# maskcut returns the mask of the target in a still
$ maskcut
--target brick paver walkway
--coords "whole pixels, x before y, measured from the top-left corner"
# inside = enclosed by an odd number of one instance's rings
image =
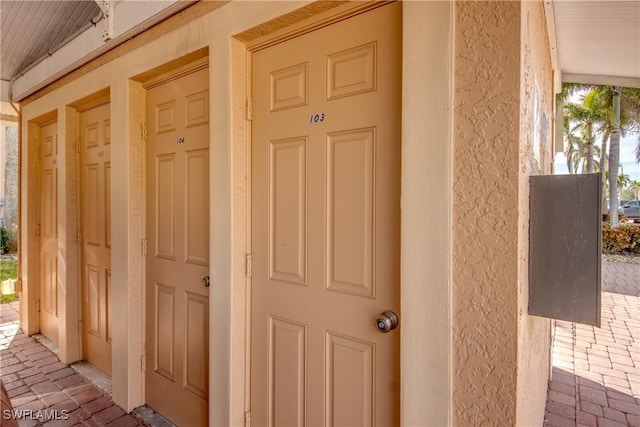
[[[552,379],[549,384],[546,412],[546,425],[550,427],[577,427],[584,426],[607,427],[640,427],[640,264],[635,264],[603,261],[601,328],[561,321],[555,321],[555,334]]]
[[[18,302],[0,305],[0,373],[15,410],[21,415],[19,422],[20,427],[35,426],[57,427],[68,426],[115,426],[119,427],[144,426],[139,420],[114,404],[110,397],[95,387],[72,369],[60,362],[58,358],[41,344],[24,334],[18,325]],[[0,418],[5,414],[3,407]]]
[[[640,264],[603,262],[602,329],[560,321],[555,322],[555,339],[553,353],[553,375],[549,385],[545,425],[549,427],[579,427],[583,426],[606,427],[640,427]],[[95,387],[72,369],[60,362],[57,357],[39,343],[24,335],[18,327],[17,303],[0,305],[0,354],[1,376],[15,409],[30,417],[20,420],[20,426],[109,426],[124,427],[145,425],[114,404],[110,397]],[[45,416],[68,414],[67,420],[46,420],[28,419],[38,415]]]

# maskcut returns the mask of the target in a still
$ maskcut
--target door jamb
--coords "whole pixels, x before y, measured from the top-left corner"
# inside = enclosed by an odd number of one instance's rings
[[[251,86],[252,76],[252,54],[258,51],[330,25],[388,4],[394,0],[349,2],[309,17],[301,13],[301,8],[281,17],[294,17],[286,20],[287,26],[272,28],[273,20],[234,36],[232,42],[232,68],[243,66],[244,70],[240,75],[232,73],[232,96],[234,105],[241,101],[245,102],[246,107],[244,117],[239,117],[234,108],[234,121],[239,120],[244,126],[244,138],[234,135],[232,143],[234,147],[244,145],[246,160],[246,229],[245,242],[246,248],[245,303],[245,332],[244,343],[245,350],[244,373],[244,411],[245,424],[250,425],[251,411],[251,302],[251,295],[252,282],[251,271],[252,233],[251,226],[252,216],[251,203],[252,197],[251,180],[252,165],[251,161],[252,141],[252,111],[251,98],[252,90]],[[262,35],[258,37],[247,39],[257,32]],[[297,22],[294,18],[299,17]]]
[[[87,96],[80,100],[66,107],[67,139],[70,144],[76,144],[69,148],[75,152],[75,175],[76,187],[75,185],[76,196],[74,199],[74,210],[76,217],[76,226],[78,238],[71,243],[75,248],[77,264],[75,282],[77,289],[77,318],[79,327],[77,328],[78,340],[78,344],[75,353],[74,360],[84,360],[84,329],[86,325],[84,321],[84,298],[83,243],[84,236],[82,232],[83,228],[82,187],[83,177],[82,172],[81,145],[81,136],[80,115],[84,112],[111,103],[110,90],[107,88],[94,94]]]
[[[142,404],[146,404],[146,378],[148,366],[147,355],[147,322],[146,322],[148,303],[146,296],[147,284],[147,258],[149,254],[147,246],[147,229],[148,221],[147,198],[148,192],[147,169],[148,165],[146,160],[148,140],[147,115],[147,106],[148,90],[197,71],[210,68],[210,57],[206,48],[191,53],[150,70],[144,73],[145,79],[134,77],[129,81],[130,85],[135,86],[137,90],[136,103],[142,110],[141,120],[142,128],[141,172],[142,176],[142,234],[143,238],[142,249],[142,294],[141,309],[142,325],[141,384],[141,394]],[[211,87],[211,79],[207,78],[207,85],[209,91]],[[209,397],[214,396],[210,386]],[[170,65],[170,70],[166,71],[166,65]],[[211,276],[211,264],[208,271]],[[209,122],[209,132],[211,132],[211,126]],[[211,326],[211,312],[209,316]],[[209,405],[209,413],[211,410],[211,405]]]

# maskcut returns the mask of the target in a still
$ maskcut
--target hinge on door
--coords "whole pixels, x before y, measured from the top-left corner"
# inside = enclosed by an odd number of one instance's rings
[[[252,254],[248,253],[247,255],[246,253],[246,276],[248,277],[252,277]]]
[[[82,243],[82,231],[80,228],[77,233],[77,243],[81,245]]]
[[[36,237],[40,237],[41,233],[40,232],[41,227],[40,223],[37,223],[36,226],[36,232],[35,230]]]
[[[252,98],[247,98],[246,103],[246,112],[247,120],[251,121],[252,119]]]
[[[40,299],[37,299],[36,302],[36,310],[39,314],[40,310]]]
[[[76,147],[76,152],[79,153],[80,153],[80,143],[78,139],[77,138],[75,143]]]
[[[143,141],[146,141],[147,139],[147,123],[145,122],[143,122],[141,126],[141,136]]]
[[[83,322],[84,321],[80,320],[78,322],[78,331],[81,337],[83,334]]]
[[[142,251],[142,256],[145,257],[147,256],[147,239],[142,239],[142,247],[141,245]]]
[[[142,354],[141,357],[141,372],[146,372],[146,354]]]
[[[251,413],[252,412],[248,411],[246,412],[245,413],[245,427],[250,427],[251,425]]]

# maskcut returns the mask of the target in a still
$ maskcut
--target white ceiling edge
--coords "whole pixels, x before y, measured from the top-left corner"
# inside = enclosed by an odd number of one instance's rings
[[[633,77],[615,76],[596,75],[568,73],[562,73],[562,82],[596,85],[613,86],[640,88],[640,78]]]
[[[553,83],[554,93],[560,93],[562,89],[561,73],[558,64],[558,54],[556,32],[555,10],[554,5],[554,1],[550,0],[545,0],[543,4],[546,21],[547,34],[548,38],[553,74]]]
[[[167,0],[163,1],[122,1],[115,3],[113,16],[111,18],[113,25],[113,38],[107,42],[103,41],[104,25],[109,24],[103,20],[94,27],[90,28],[27,71],[12,82],[10,90],[10,97],[16,102],[20,101],[40,90],[67,74],[114,48],[159,22],[191,5],[195,0]]]

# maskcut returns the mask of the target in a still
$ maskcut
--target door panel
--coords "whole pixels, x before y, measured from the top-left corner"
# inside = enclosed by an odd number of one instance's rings
[[[146,380],[146,403],[177,425],[207,425],[208,384],[209,290],[203,284],[203,278],[209,274],[209,126],[208,69],[204,68],[149,89],[147,95],[147,120],[149,131],[147,146],[147,241],[146,346],[147,357]]]
[[[57,166],[58,146],[57,123],[52,123],[41,127],[41,153],[40,158],[41,170],[40,187],[41,215],[39,228],[40,236],[40,262],[39,309],[40,332],[55,343],[58,344],[58,300],[57,296],[58,268],[57,212],[58,208],[58,170]]]
[[[82,273],[83,355],[84,359],[108,375],[112,373],[111,324],[111,312],[110,299],[111,295],[110,244],[111,240],[110,215],[111,204],[110,189],[111,168],[110,163],[110,104],[107,103],[80,113],[80,148],[82,241]]]
[[[306,176],[306,138],[275,141],[270,145],[269,161],[271,174],[269,182],[270,204],[271,208],[270,239],[269,249],[270,253],[270,279],[284,281],[301,285],[306,285]]]
[[[281,426],[300,426],[305,424],[305,393],[306,347],[307,329],[305,325],[278,318],[269,317],[269,388],[272,392],[269,403],[270,425]]]
[[[325,419],[327,425],[360,426],[373,425],[374,383],[374,356],[375,352],[373,343],[362,341],[349,337],[327,332],[326,341],[325,371],[327,375],[325,380],[326,408]]]
[[[399,426],[399,330],[384,334],[376,330],[376,317],[385,309],[400,314],[400,204],[401,4],[388,5],[255,52],[252,57],[252,249],[251,412],[253,425]]]
[[[327,134],[327,231],[328,235],[327,258],[327,290],[374,297],[373,278],[373,183],[375,178],[373,174],[373,147],[375,140],[375,128]]]

